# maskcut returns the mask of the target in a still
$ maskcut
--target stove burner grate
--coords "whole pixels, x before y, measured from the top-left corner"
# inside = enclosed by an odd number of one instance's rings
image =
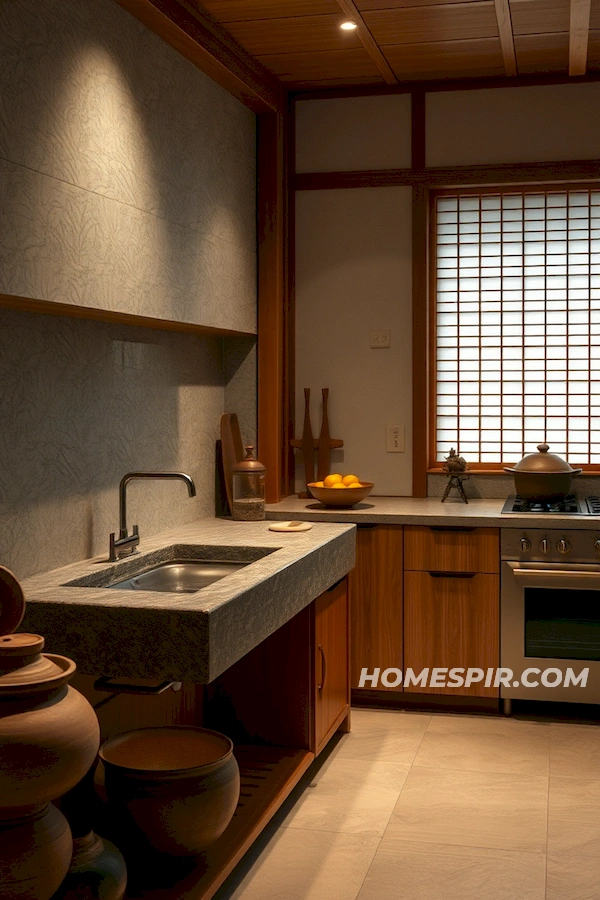
[[[588,498],[588,510],[581,506],[575,495],[569,495],[562,500],[553,502],[541,502],[530,500],[517,496],[513,497],[509,497],[504,506],[502,512],[531,514],[536,515],[550,514],[559,515],[577,515],[586,514],[589,509],[589,514],[596,514],[600,515],[600,498]],[[589,502],[591,500],[596,500],[597,504],[598,512],[593,512]]]

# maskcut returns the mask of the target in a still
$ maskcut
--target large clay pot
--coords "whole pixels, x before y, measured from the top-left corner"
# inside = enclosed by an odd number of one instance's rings
[[[5,886],[0,877],[0,900],[19,897],[49,900],[67,871],[72,851],[72,837],[63,814],[47,804],[75,785],[87,772],[94,761],[99,743],[99,725],[94,711],[86,699],[67,684],[77,667],[66,657],[41,653],[45,640],[37,635],[8,633],[20,625],[25,607],[23,595],[17,580],[7,569],[0,567],[0,832],[1,853],[6,853],[5,847],[11,847],[10,877],[17,883],[26,885],[24,894]]]
[[[162,853],[182,857],[200,854],[221,835],[233,816],[239,797],[239,770],[230,739],[217,732],[195,727],[174,726],[141,729],[120,735],[106,742],[100,749],[100,756],[104,764],[106,793],[124,842],[137,852],[152,848]]]
[[[109,841],[98,836],[91,830],[87,835],[73,839],[73,853],[68,872],[52,900],[122,900],[127,886],[127,871],[123,857],[118,849]]]
[[[0,900],[46,900],[58,889],[69,867],[72,851],[72,839],[67,821],[60,811],[53,806],[48,804],[24,816],[0,820]]]

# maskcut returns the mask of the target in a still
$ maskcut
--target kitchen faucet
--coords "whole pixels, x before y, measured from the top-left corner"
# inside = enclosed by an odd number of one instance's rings
[[[185,473],[171,472],[132,472],[126,474],[121,480],[119,487],[119,538],[115,540],[115,533],[111,533],[109,547],[109,558],[111,562],[117,561],[120,557],[128,555],[134,552],[140,541],[138,525],[133,525],[133,533],[129,536],[126,520],[126,489],[129,482],[134,479],[182,479],[187,485],[189,497],[196,497],[196,489],[193,479]]]

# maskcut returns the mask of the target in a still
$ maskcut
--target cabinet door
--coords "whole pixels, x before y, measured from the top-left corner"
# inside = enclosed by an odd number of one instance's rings
[[[348,601],[347,580],[344,579],[315,600],[314,708],[315,712],[315,754],[319,753],[349,711]]]
[[[499,579],[497,575],[477,574],[470,577],[411,571],[405,573],[405,670],[410,667],[416,674],[428,667],[430,676],[432,668],[480,668],[486,671],[499,665]],[[499,697],[499,688],[485,687],[485,680],[466,687],[441,687],[405,686],[405,690],[422,693],[461,696]]]
[[[361,670],[366,667],[371,673],[374,668],[403,668],[403,530],[401,525],[376,525],[371,527],[359,526],[357,530],[356,567],[349,575],[349,583],[351,618],[351,681],[353,690],[358,688]],[[402,687],[386,688],[379,682],[377,690],[398,691]]]

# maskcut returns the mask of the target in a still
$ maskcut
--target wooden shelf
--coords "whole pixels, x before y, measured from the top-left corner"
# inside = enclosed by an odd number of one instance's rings
[[[162,886],[149,888],[134,887],[127,891],[125,900],[144,898],[148,900],[210,900],[281,805],[314,759],[314,754],[306,750],[266,746],[237,746],[234,752],[240,766],[241,790],[240,800],[232,821],[222,836],[197,863],[192,870],[182,874],[181,869],[174,866],[171,880],[163,864],[161,871]]]

